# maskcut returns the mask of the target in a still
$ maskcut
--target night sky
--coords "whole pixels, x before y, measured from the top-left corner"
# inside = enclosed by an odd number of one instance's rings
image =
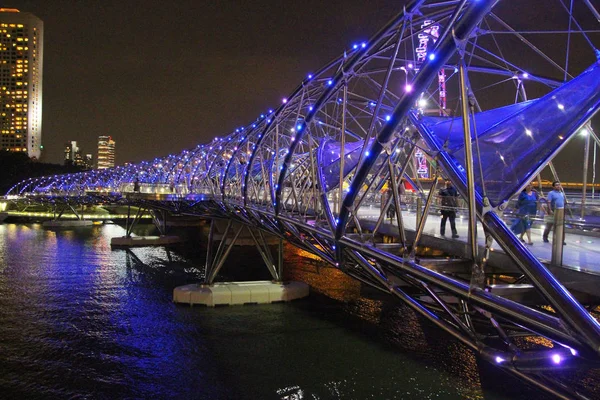
[[[247,124],[269,108],[275,108],[300,82],[306,75],[338,56],[355,42],[368,39],[400,10],[403,2],[384,0],[359,1],[339,0],[268,1],[264,0],[240,1],[175,0],[170,2],[151,0],[138,1],[88,0],[25,0],[4,2],[1,6],[35,14],[44,22],[43,141],[45,162],[62,163],[64,143],[76,139],[83,153],[91,153],[96,157],[98,135],[111,135],[116,142],[116,160],[118,164],[148,160],[190,148]]]
[[[314,72],[357,42],[367,40],[402,9],[403,1],[371,0],[235,1],[174,0],[169,2],[154,0],[23,0],[4,2],[2,6],[32,13],[44,21],[43,141],[45,162],[62,163],[64,143],[76,139],[83,153],[91,153],[96,157],[98,135],[111,135],[116,142],[116,164],[148,160],[194,147],[249,123],[268,109],[277,107],[308,73]],[[571,170],[570,162],[583,156],[583,141],[576,138],[556,161]],[[531,7],[525,19],[532,22],[540,18],[540,7]],[[565,179],[580,180],[582,176],[578,173]]]

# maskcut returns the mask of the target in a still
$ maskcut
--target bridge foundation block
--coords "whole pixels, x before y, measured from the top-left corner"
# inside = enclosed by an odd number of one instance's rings
[[[309,295],[309,286],[302,282],[293,281],[287,282],[259,281],[253,281],[249,282],[226,282],[216,283],[212,285],[192,284],[176,287],[173,292],[173,302],[192,305],[197,304],[211,307],[222,305],[265,304],[279,302],[286,302],[306,297]]]
[[[175,244],[183,242],[181,238],[177,236],[140,236],[139,237],[131,236],[115,237],[111,238],[111,248],[125,248],[138,247],[161,246],[165,246]]]

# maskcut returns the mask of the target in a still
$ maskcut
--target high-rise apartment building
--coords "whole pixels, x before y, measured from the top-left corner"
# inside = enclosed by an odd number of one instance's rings
[[[110,136],[99,136],[98,140],[98,144],[97,169],[113,168],[115,164],[115,143]]]
[[[39,159],[43,148],[42,143],[42,76],[43,54],[43,22],[34,15],[14,9],[0,8],[0,150],[19,152],[25,152],[29,157]]]

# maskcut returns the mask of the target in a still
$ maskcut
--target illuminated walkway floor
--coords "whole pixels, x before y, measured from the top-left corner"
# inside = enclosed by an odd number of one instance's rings
[[[566,232],[565,239],[567,245],[563,247],[563,266],[594,274],[600,275],[600,237],[582,235]],[[534,223],[531,232],[532,245],[525,245],[539,260],[550,262],[552,249],[552,243],[544,243],[542,238],[543,224]],[[446,239],[467,242],[468,227],[466,215],[459,215],[456,219],[457,230],[460,237],[456,239],[451,239],[451,231],[449,221],[446,227]],[[441,215],[429,214],[424,230],[425,234],[441,238],[440,231]],[[416,213],[403,211],[403,221],[407,229],[416,230]],[[379,218],[380,210],[374,207],[360,212],[358,217],[376,220]],[[484,230],[478,225],[477,239],[480,246],[485,246]],[[493,249],[502,251],[498,244],[494,241]],[[397,225],[395,219],[392,224]],[[387,218],[386,223],[391,222]],[[552,232],[549,237],[552,238]]]

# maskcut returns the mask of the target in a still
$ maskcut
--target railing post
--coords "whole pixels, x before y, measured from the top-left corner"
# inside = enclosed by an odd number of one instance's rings
[[[422,206],[423,206],[421,197],[417,197],[416,202],[416,224],[417,228],[420,224],[420,223],[422,216]]]
[[[553,232],[552,253],[551,264],[555,266],[561,266],[563,257],[564,230],[564,208],[557,208],[554,212],[554,228]]]
[[[583,170],[582,183],[583,181],[582,190],[581,209],[580,218],[583,220],[585,216],[586,194],[587,190],[587,174],[589,163],[590,138],[590,135],[591,134],[587,133],[585,139],[584,155]]]

